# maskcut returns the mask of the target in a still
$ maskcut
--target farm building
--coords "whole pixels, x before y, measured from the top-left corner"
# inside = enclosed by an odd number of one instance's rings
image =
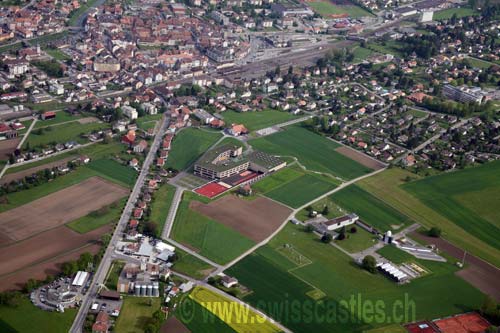
[[[330,220],[321,223],[326,229],[326,230],[330,231],[342,228],[343,227],[356,223],[359,219],[357,215],[352,213],[352,214],[347,215]]]

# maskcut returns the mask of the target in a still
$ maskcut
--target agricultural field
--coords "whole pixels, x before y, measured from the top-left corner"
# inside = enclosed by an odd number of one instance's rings
[[[414,222],[408,216],[404,215],[378,198],[372,195],[356,185],[351,185],[335,193],[331,197],[331,199],[340,206],[349,212],[357,214],[360,218],[363,221],[382,232],[389,230],[400,230]]]
[[[97,122],[82,124],[78,122],[71,122],[61,126],[52,126],[32,131],[28,137],[24,144],[25,149],[28,146],[32,148],[38,147],[53,143],[65,143],[69,141],[74,141],[80,143],[84,143],[88,141],[80,135],[84,134],[88,134],[94,131],[98,131],[109,127],[109,124]],[[40,134],[38,134],[40,130]]]
[[[180,203],[172,230],[172,238],[199,251],[200,254],[218,263],[222,264],[228,262],[254,245],[254,242],[240,234],[236,231],[191,209],[189,204],[194,200],[202,200],[200,197],[192,193],[184,193],[183,199]]]
[[[42,332],[65,333],[69,331],[77,311],[74,309],[67,309],[64,313],[43,311],[32,304],[27,296],[23,296],[20,300],[19,306],[13,307],[0,306],[0,332],[12,332],[35,333]]]
[[[169,157],[166,163],[166,167],[178,170],[184,170],[190,166],[222,136],[219,132],[210,131],[192,128],[187,128],[178,133],[175,137],[172,143],[172,148],[170,152]]]
[[[251,310],[247,312],[245,307],[242,304],[232,301],[221,295],[205,288],[198,286],[191,293],[189,297],[202,306],[217,317],[221,319],[229,325],[234,330],[239,333],[252,332],[268,333],[281,332],[278,328],[271,323],[266,321],[263,317]],[[235,310],[230,312],[230,317],[228,317],[225,308],[227,307]],[[239,316],[240,313],[244,313],[246,315]]]
[[[135,183],[137,176],[137,172],[133,169],[127,166],[121,164],[114,160],[108,159],[99,159],[95,160],[88,164],[89,168],[108,178],[112,179],[116,182],[121,184],[127,187],[132,187]]]
[[[331,15],[335,15],[348,14],[350,17],[355,18],[366,16],[372,16],[369,12],[358,6],[353,4],[351,5],[340,5],[334,4],[332,0],[314,0],[307,3],[313,10],[319,14],[324,17],[330,17]]]
[[[283,156],[293,156],[309,170],[332,174],[345,179],[350,179],[358,177],[371,171],[372,170],[335,151],[340,145],[328,139],[299,126],[290,126],[284,131],[280,132],[264,137],[248,141],[254,148],[271,154]]]
[[[500,240],[498,236],[500,232],[500,212],[498,208],[500,204],[500,161],[495,161],[482,166],[436,176],[429,177],[403,185],[403,189],[407,191],[429,207],[447,218],[469,233],[496,249],[500,249]]]
[[[444,238],[467,251],[488,261],[494,265],[500,266],[500,251],[484,242],[461,227],[443,213],[440,209],[436,210],[414,196],[404,188],[407,179],[421,179],[421,177],[407,171],[397,168],[392,168],[371,177],[362,180],[357,184],[363,189],[409,217],[413,220],[428,228],[435,226],[441,228]],[[481,214],[487,214],[487,212],[492,212],[494,206],[490,206]],[[488,164],[485,168],[491,168],[492,166]],[[488,196],[483,200],[491,200]]]
[[[440,20],[444,20],[451,19],[455,14],[457,18],[465,17],[468,16],[479,15],[479,13],[473,9],[471,8],[449,8],[451,9],[447,9],[435,12],[433,16],[433,20],[439,21]]]
[[[145,328],[154,312],[160,310],[161,302],[161,298],[155,297],[151,298],[143,297],[124,297],[123,305],[120,312],[120,315],[116,321],[114,332],[139,333],[143,333]],[[151,300],[152,305],[149,304]]]
[[[267,177],[272,179],[264,179],[265,183],[261,185],[256,184],[256,189],[260,189],[265,196],[294,208],[298,208],[325,193],[333,189],[338,185],[337,181],[328,176],[307,173],[293,168],[293,175],[285,169],[286,173],[285,175],[280,175],[280,172]],[[292,176],[286,180],[282,180],[289,175]],[[267,188],[269,189],[266,192],[261,190]],[[271,184],[277,185],[272,187]]]
[[[340,207],[329,197],[325,197],[317,201],[310,205],[314,211],[319,212],[317,213],[322,213],[325,206],[328,206],[328,214],[324,215],[326,218],[331,219],[345,215],[345,211]],[[305,208],[299,212],[294,216],[301,221],[305,221],[310,219],[308,210]]]
[[[279,111],[267,109],[263,111],[257,111],[239,112],[230,110],[226,111],[222,114],[224,121],[228,127],[229,126],[234,123],[237,124],[243,124],[250,131],[254,131],[289,121],[298,117],[296,116],[284,111]]]
[[[215,315],[202,306],[198,302],[192,301],[188,296],[184,296],[183,303],[187,297],[189,300],[189,304],[191,311],[192,315],[187,318],[180,309],[182,308],[179,307],[175,314],[176,318],[182,322],[192,333],[237,333],[230,326],[220,319]]]
[[[408,293],[408,298],[415,303],[415,317],[410,310],[408,316],[400,321],[408,321],[440,317],[477,308],[483,301],[483,294],[456,275],[457,267],[450,263],[425,262],[424,266],[433,273],[405,285],[399,286],[380,274],[372,275],[351,262],[351,258],[334,247],[321,243],[315,235],[303,231],[303,227],[288,224],[269,244],[259,249],[226,271],[229,275],[234,276],[244,285],[253,291],[242,299],[255,306],[260,305],[262,310],[295,332],[327,332],[333,323],[339,332],[358,332],[388,325],[394,304],[399,300],[404,301],[404,295]],[[324,309],[326,303],[334,312],[329,318],[308,316],[297,318],[285,315],[284,311],[279,312],[279,304],[285,306],[282,300],[295,300],[313,309],[320,304],[318,310]],[[353,297],[362,299],[364,303],[380,301],[383,305],[384,315],[376,323],[358,313],[353,313],[345,304]],[[440,295],[435,298],[428,298],[429,294]],[[270,309],[267,304],[273,305]]]
[[[66,224],[66,226],[79,233],[83,234],[96,229],[110,223],[118,221],[121,215],[121,213],[127,199],[123,199],[109,205],[96,210],[92,212],[87,215],[72,221]]]

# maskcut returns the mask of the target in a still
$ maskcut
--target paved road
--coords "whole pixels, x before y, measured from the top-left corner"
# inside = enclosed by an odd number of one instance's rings
[[[175,192],[170,208],[169,212],[166,219],[162,233],[161,238],[165,239],[169,238],[173,225],[178,208],[179,205],[183,195],[184,189],[180,187],[176,187]]]
[[[149,152],[145,160],[141,171],[138,177],[135,185],[127,202],[117,226],[114,232],[100,264],[93,277],[93,281],[86,296],[83,298],[81,306],[70,330],[73,333],[78,333],[82,332],[82,328],[88,311],[91,304],[97,295],[100,287],[104,282],[107,273],[115,256],[114,251],[115,246],[124,232],[131,215],[132,211],[144,184],[149,173],[149,169],[156,156],[156,152],[160,146],[163,135],[165,133],[169,123],[165,116],[162,120],[162,124],[159,132],[156,136]]]

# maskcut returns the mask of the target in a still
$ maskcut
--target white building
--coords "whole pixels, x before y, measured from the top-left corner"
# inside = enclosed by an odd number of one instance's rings
[[[135,108],[134,108],[130,106],[123,106],[122,109],[123,115],[124,115],[130,119],[133,120],[138,118],[138,113]]]
[[[356,214],[350,214],[324,222],[323,223],[324,226],[326,226],[327,230],[331,231],[334,230],[353,224],[360,219],[359,218]]]

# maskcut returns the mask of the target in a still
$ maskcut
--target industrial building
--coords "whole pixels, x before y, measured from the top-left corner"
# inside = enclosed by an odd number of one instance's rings
[[[458,102],[465,103],[472,102],[480,104],[485,101],[485,95],[480,87],[472,87],[464,86],[456,87],[449,84],[443,85],[442,93],[446,98],[454,100]]]

